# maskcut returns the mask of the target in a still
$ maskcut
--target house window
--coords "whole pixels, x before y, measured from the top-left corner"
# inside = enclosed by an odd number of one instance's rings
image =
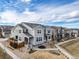
[[[19,30],[19,33],[21,33],[21,30]]]
[[[28,32],[28,29],[24,29],[23,32],[26,33]]]
[[[20,42],[21,41],[21,37],[19,37]]]
[[[28,31],[28,29],[26,29],[26,34]]]
[[[42,37],[39,37],[39,41],[42,41]]]
[[[41,30],[37,30],[38,35],[40,32],[41,34]]]
[[[38,43],[39,39],[38,36],[36,40]]]
[[[18,39],[18,36],[15,36],[16,39]]]
[[[50,33],[50,30],[48,30],[48,33]]]
[[[50,35],[48,38],[50,39]]]
[[[37,37],[36,41],[39,42],[37,41],[42,41],[42,37]]]

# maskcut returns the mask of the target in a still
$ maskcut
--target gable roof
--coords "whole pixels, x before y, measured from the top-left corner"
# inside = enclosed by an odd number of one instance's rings
[[[17,24],[17,26],[15,28],[18,26],[19,26],[23,29],[28,29],[26,27],[21,24]],[[23,33],[29,37],[33,37],[32,36],[31,34],[27,32],[28,33],[24,32]]]
[[[32,28],[34,28],[38,26],[45,27],[45,26],[40,24],[32,23],[22,22],[25,24],[31,27]]]
[[[17,24],[22,28],[24,29],[28,29],[26,27],[21,24]]]
[[[33,37],[30,33],[26,32],[28,33],[22,32],[29,37]]]

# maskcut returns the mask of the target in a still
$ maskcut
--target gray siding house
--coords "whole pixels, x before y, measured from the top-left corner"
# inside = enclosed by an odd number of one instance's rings
[[[31,48],[34,46],[39,45],[45,42],[46,41],[44,35],[44,31],[45,29],[43,25],[39,24],[30,23],[22,22],[21,24],[17,24],[12,30],[11,33],[11,37],[13,37],[18,43],[19,45],[19,43],[24,42]]]

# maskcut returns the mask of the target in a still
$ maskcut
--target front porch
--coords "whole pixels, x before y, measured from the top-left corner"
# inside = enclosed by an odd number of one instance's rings
[[[28,46],[26,47],[32,49],[33,47],[32,48],[32,43],[33,37],[24,37],[24,40],[25,46]]]
[[[13,38],[9,38],[9,42],[8,40],[10,46],[17,49],[20,48],[24,47],[25,46],[29,47],[27,48],[32,48],[31,41],[33,38],[34,37],[24,37],[23,41],[17,40],[16,40]],[[21,40],[22,40],[22,39],[21,38]]]

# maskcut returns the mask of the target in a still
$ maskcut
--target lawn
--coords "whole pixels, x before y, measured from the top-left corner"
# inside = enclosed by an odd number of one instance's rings
[[[64,55],[61,54],[59,55],[54,54],[47,51],[37,51],[35,52],[30,55],[30,59],[66,59]]]
[[[2,48],[0,48],[0,59],[13,59],[6,53],[4,53]]]
[[[79,59],[79,38],[78,40],[74,40],[69,42],[62,45],[61,46],[66,50],[73,56],[77,59]]]

